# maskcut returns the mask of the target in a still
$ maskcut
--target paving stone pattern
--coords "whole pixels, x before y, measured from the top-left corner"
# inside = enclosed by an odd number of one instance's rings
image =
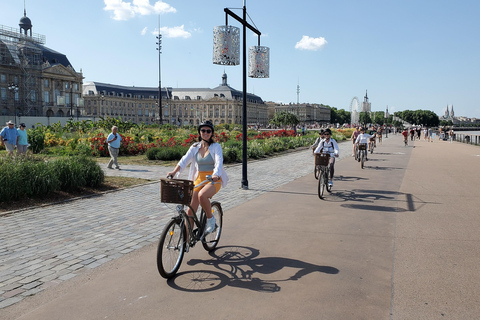
[[[157,241],[165,224],[172,216],[173,210],[160,202],[158,181],[114,192],[53,205],[14,212],[0,217],[0,309],[16,303],[29,296],[74,277],[78,274],[99,266]],[[310,151],[306,149],[263,160],[248,162],[248,190],[241,189],[242,165],[231,165],[226,169],[230,179],[228,186],[213,198],[221,202],[228,219],[228,209],[232,208],[298,178],[312,173],[314,159]],[[121,166],[122,170],[104,169],[107,175],[114,175],[153,179],[165,176],[173,167],[155,166]],[[347,142],[339,144],[342,157],[349,157],[351,153],[351,144]]]

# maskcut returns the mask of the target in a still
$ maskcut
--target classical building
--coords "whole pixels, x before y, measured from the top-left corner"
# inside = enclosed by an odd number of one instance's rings
[[[83,77],[82,72],[76,72],[65,55],[44,46],[46,39],[44,35],[33,33],[31,20],[27,17],[24,9],[24,16],[20,19],[19,30],[0,25],[0,115],[17,117],[18,116],[78,116],[83,114],[83,102],[81,98]]]
[[[178,125],[195,125],[205,120],[211,120],[215,125],[222,124],[242,124],[243,92],[229,86],[227,82],[227,75],[223,74],[221,84],[214,88],[175,88],[167,87],[161,89],[162,103],[162,122]],[[135,123],[143,123],[147,124],[158,123],[159,117],[158,97],[159,93],[158,87],[130,87],[94,82],[86,82],[83,87],[83,96],[86,116],[95,117],[120,117],[124,120],[130,120]],[[260,97],[253,94],[247,94],[247,124],[257,124],[266,125],[268,121],[267,106]]]
[[[331,117],[331,110],[321,104],[312,104],[304,103],[292,104],[294,103],[286,104],[280,104],[272,102],[268,102],[269,110],[269,117],[273,118],[274,114],[279,112],[286,111],[295,114],[302,123],[310,124],[316,124],[314,123],[323,124],[330,123]]]

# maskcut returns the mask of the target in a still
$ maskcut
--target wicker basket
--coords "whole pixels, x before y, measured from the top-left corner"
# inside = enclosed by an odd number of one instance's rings
[[[329,164],[329,160],[330,156],[331,155],[327,154],[316,153],[315,156],[315,165],[326,166]]]
[[[193,181],[189,180],[177,179],[170,179],[160,178],[161,184],[161,202],[168,203],[172,203],[183,204],[187,205],[190,204],[192,197],[194,185]]]
[[[367,150],[367,144],[365,143],[360,143],[358,147],[359,147],[359,150]]]

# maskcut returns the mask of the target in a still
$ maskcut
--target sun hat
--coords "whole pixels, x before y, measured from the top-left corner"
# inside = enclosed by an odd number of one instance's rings
[[[14,126],[14,122],[11,121],[13,120],[9,120],[6,124],[8,125],[13,124]]]

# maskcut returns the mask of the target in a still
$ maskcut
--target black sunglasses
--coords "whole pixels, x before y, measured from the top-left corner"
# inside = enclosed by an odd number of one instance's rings
[[[200,131],[203,133],[210,133],[213,132],[209,129],[201,129]]]

